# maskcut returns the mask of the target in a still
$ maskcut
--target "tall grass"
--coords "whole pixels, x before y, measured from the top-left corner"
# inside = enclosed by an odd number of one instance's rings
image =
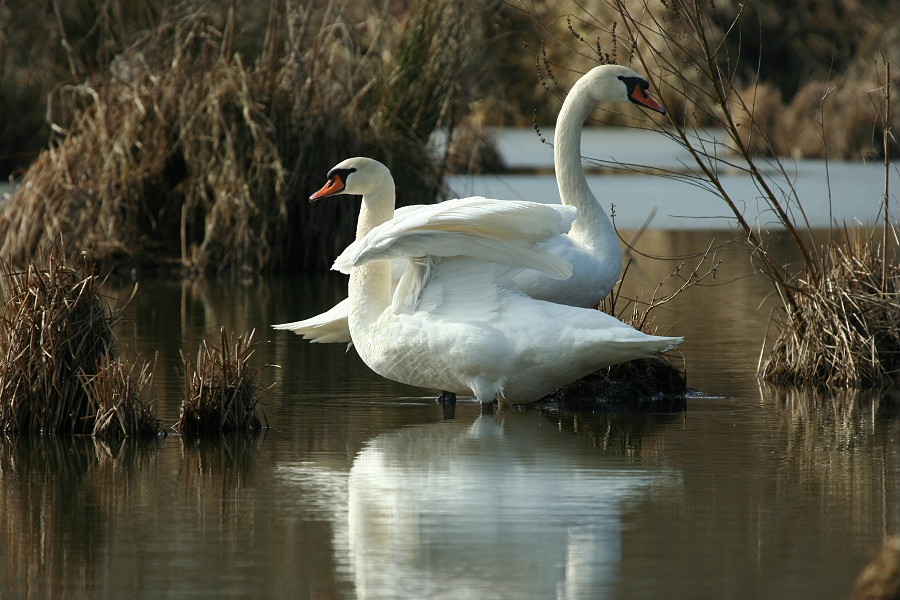
[[[398,204],[433,201],[442,187],[442,158],[431,151],[430,136],[438,128],[453,129],[477,85],[482,20],[490,4],[442,0],[416,5],[398,19],[389,11],[314,2],[303,4],[277,0],[270,5],[258,47],[240,37],[244,6],[232,1],[225,7],[197,1],[166,8],[155,27],[113,56],[106,68],[55,93],[50,111],[60,138],[30,166],[15,197],[0,218],[0,255],[22,263],[61,239],[67,250],[90,250],[94,259],[109,264],[180,270],[189,274],[231,273],[254,274],[275,269],[325,269],[353,236],[354,203],[334,203],[311,211],[304,200],[319,187],[328,168],[349,155],[370,155],[390,165],[398,182]]]

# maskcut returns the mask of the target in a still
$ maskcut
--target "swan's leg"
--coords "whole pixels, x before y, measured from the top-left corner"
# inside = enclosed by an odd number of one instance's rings
[[[440,403],[442,419],[446,421],[455,419],[455,415],[456,403]]]
[[[456,404],[456,393],[442,390],[440,395],[436,399],[439,403],[444,404]]]

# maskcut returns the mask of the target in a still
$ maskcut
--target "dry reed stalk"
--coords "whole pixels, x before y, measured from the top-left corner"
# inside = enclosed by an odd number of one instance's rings
[[[830,241],[822,252],[821,272],[814,282],[802,277],[794,283],[797,290],[797,312],[784,310],[775,315],[778,333],[771,351],[761,368],[762,376],[775,383],[823,384],[828,387],[851,387],[900,384],[900,273],[896,268],[896,256],[891,261],[890,277],[883,279],[885,253],[880,245],[859,231],[847,231],[843,242]]]
[[[255,331],[230,339],[223,327],[220,331],[221,346],[210,345],[204,340],[201,344],[195,364],[182,355],[184,370],[184,386],[180,419],[173,428],[184,435],[199,436],[223,433],[243,433],[260,430],[264,427],[257,407],[260,394],[266,389],[257,380],[257,376],[262,369],[252,369],[250,363],[256,345],[251,341]]]
[[[98,292],[102,281],[83,263],[80,269],[72,268],[54,252],[48,257],[46,269],[40,269],[32,264],[23,272],[16,272],[8,262],[2,266],[7,292],[6,311],[0,328],[2,356],[0,360],[0,429],[10,432],[90,433],[93,425],[92,405],[83,384],[83,376],[97,373],[106,356],[115,351],[115,339],[112,331],[113,317]]]
[[[117,341],[112,328],[117,318],[99,292],[103,281],[82,256],[79,263],[64,261],[57,252],[51,252],[43,269],[31,263],[25,271],[15,271],[9,262],[1,265],[6,297],[5,313],[0,321],[0,430],[8,432],[32,432],[90,434],[105,437],[158,434],[160,430],[148,404],[141,402],[140,395],[150,381],[149,367],[144,366],[134,382],[133,367],[127,367],[117,360]]]
[[[279,269],[325,269],[351,239],[357,210],[352,203],[335,203],[310,211],[305,198],[321,185],[322,174],[345,156],[365,153],[392,166],[399,191],[398,204],[433,201],[442,187],[441,159],[430,152],[430,136],[438,128],[452,129],[466,105],[479,54],[472,51],[476,19],[487,9],[475,1],[440,0],[412,8],[403,22],[386,12],[367,14],[362,23],[334,2],[325,9],[298,11],[283,0],[272,3],[263,46],[255,58],[236,52],[234,10],[219,12],[209,3],[188,3],[166,11],[158,26],[112,60],[108,70],[57,94],[57,105],[67,101],[74,105],[74,117],[56,128],[64,137],[31,165],[20,189],[0,218],[0,255],[24,263],[52,242],[77,251],[88,250],[104,264],[180,270],[193,275],[213,273],[252,274]]]

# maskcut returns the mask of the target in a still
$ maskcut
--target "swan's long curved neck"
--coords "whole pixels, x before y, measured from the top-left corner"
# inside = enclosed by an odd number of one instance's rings
[[[582,128],[586,119],[596,103],[586,87],[576,84],[567,96],[558,116],[554,140],[554,162],[558,186],[562,203],[578,208],[578,217],[568,235],[583,245],[592,247],[608,243],[612,240],[618,245],[613,227],[605,211],[589,188],[583,169],[581,157]]]
[[[377,261],[351,269],[348,291],[350,302],[348,321],[352,332],[355,326],[370,323],[376,319],[391,302],[391,274],[389,261]],[[393,218],[395,199],[395,188],[392,180],[388,179],[380,188],[363,196],[362,204],[357,224],[356,239],[359,240],[375,227]]]

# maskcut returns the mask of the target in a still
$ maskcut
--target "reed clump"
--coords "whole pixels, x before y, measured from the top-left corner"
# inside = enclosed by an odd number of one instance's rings
[[[88,251],[104,265],[180,271],[188,275],[223,274],[250,275],[284,269],[324,269],[352,238],[355,213],[352,203],[335,202],[311,211],[305,202],[334,164],[350,155],[370,155],[390,165],[399,186],[398,204],[434,201],[442,187],[443,159],[432,152],[429,139],[438,128],[451,130],[463,114],[479,70],[479,18],[489,8],[480,3],[444,0],[415,4],[398,19],[391,12],[313,3],[301,11],[280,0],[263,9],[261,4],[219,6],[191,1],[164,10],[156,26],[77,84],[63,87],[53,97],[50,110],[59,138],[30,165],[17,193],[0,216],[0,254],[20,264],[41,252],[51,240],[72,251]],[[255,48],[237,34],[245,9],[265,14],[261,44]]]
[[[184,384],[180,417],[174,428],[177,432],[190,436],[204,436],[223,433],[248,433],[263,429],[264,416],[260,417],[259,402],[261,393],[266,389],[256,380],[260,369],[253,369],[249,363],[256,346],[252,341],[254,332],[234,338],[222,328],[220,332],[220,346],[215,346],[203,340],[194,363],[182,355],[184,371]]]
[[[77,261],[66,261],[53,251],[46,259],[44,268],[31,264],[23,271],[16,271],[9,262],[1,264],[6,303],[4,313],[0,319],[0,429],[6,432],[26,432],[91,434],[103,437],[158,434],[160,428],[140,394],[148,381],[145,367],[135,380],[132,371],[119,363],[117,344],[113,329],[115,316],[102,297],[99,289],[103,281],[83,256]]]
[[[846,231],[843,242],[829,241],[821,253],[821,266],[818,272],[800,277],[793,283],[795,307],[775,313],[776,339],[760,370],[763,376],[774,383],[823,384],[827,387],[867,387],[900,383],[900,274],[897,268],[897,259],[886,253],[879,243],[857,230]]]
[[[99,438],[146,437],[154,437],[162,434],[163,430],[153,411],[153,403],[146,400],[152,388],[152,374],[151,363],[145,361],[138,370],[138,363],[128,363],[114,359],[108,359],[97,374],[91,377],[84,383],[94,411],[92,435]]]

